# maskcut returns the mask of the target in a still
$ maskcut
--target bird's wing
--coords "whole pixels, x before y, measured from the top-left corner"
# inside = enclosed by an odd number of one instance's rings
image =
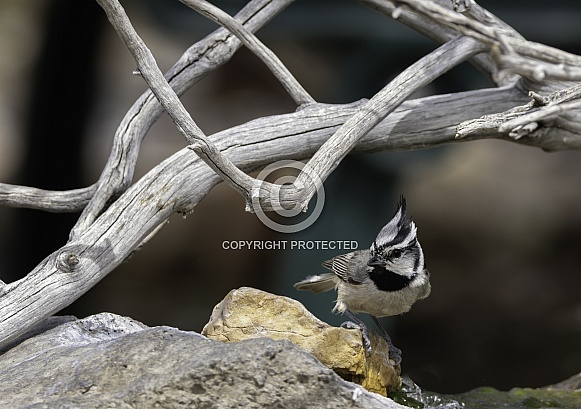
[[[359,284],[368,278],[367,263],[370,258],[369,250],[361,250],[337,256],[330,260],[324,261],[322,266],[334,272],[341,280],[354,284]]]

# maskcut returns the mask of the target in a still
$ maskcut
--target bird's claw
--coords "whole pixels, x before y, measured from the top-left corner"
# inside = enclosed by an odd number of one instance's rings
[[[360,329],[362,336],[363,346],[366,352],[366,356],[370,358],[372,351],[371,342],[369,336],[369,330],[366,324],[352,313],[352,312],[346,309],[345,314],[352,320],[342,323],[340,326],[351,329]],[[389,350],[389,360],[393,367],[400,364],[402,360],[402,351],[394,346],[389,335],[375,316],[371,316],[374,321],[380,330],[380,335],[387,343]]]
[[[368,334],[368,330],[366,326],[358,324],[352,321],[346,321],[341,324],[341,328],[342,327],[349,329],[357,329],[361,331],[362,337],[363,346],[366,352],[367,357],[371,356],[372,351],[371,342]]]
[[[389,345],[389,360],[393,362],[393,366],[401,365],[400,364],[402,360],[402,351],[394,346],[393,345]]]

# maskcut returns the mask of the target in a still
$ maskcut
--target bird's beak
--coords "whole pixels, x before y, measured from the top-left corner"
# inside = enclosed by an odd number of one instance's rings
[[[385,266],[385,262],[384,262],[377,257],[378,256],[374,256],[368,261],[367,265],[371,267],[378,266]]]

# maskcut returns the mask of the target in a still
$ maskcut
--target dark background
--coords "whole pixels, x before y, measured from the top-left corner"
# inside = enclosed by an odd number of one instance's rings
[[[309,250],[222,250],[224,240],[355,240],[365,248],[394,212],[398,195],[405,194],[432,274],[432,295],[405,315],[384,320],[396,345],[404,350],[403,372],[423,387],[440,392],[458,392],[485,385],[506,389],[516,386],[538,387],[560,381],[581,371],[581,318],[579,254],[581,239],[581,158],[578,152],[548,153],[499,141],[481,141],[422,151],[348,156],[325,184],[326,201],[322,216],[307,230],[290,235],[273,232],[244,210],[242,198],[225,185],[217,186],[186,220],[176,214],[153,240],[63,313],[83,316],[105,311],[131,316],[149,325],[169,325],[200,332],[215,305],[233,288],[251,286],[300,300],[321,319],[338,326],[344,319],[331,313],[335,294],[315,295],[295,292],[291,284],[307,275],[321,272],[320,262],[335,255],[338,251]],[[107,157],[116,127],[135,99],[146,89],[142,79],[130,74],[135,66],[95,2],[70,0],[0,2],[0,181],[49,189],[68,189],[86,186],[96,181]],[[374,95],[389,79],[437,46],[415,32],[353,1],[297,1],[258,34],[318,101],[332,103],[349,102]],[[260,116],[290,112],[295,105],[257,58],[242,48],[229,63],[207,77],[182,98],[201,129],[210,134]],[[0,279],[10,282],[25,275],[43,258],[63,245],[78,215],[0,208]],[[177,1],[123,1],[128,14],[165,72],[189,45],[211,32],[216,27]],[[581,55],[580,4],[576,1],[481,1],[488,8],[528,38]],[[167,118],[161,117],[144,142],[135,179],[186,144]],[[420,92],[420,96],[491,86],[474,68],[465,63]],[[232,14],[245,3],[240,1],[216,1]]]

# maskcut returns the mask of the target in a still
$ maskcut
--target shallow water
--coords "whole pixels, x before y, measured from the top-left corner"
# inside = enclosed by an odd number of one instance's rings
[[[488,387],[481,387],[468,392],[452,395],[439,394],[423,390],[409,379],[405,379],[402,390],[390,396],[394,401],[412,408],[425,409],[489,409],[493,408],[512,409],[542,409],[546,408],[581,409],[581,390],[573,391],[546,389],[514,388],[509,391],[501,391]]]
[[[449,395],[440,395],[422,390],[419,386],[409,379],[403,379],[403,386],[401,390],[388,396],[400,404],[413,408],[430,409],[459,409],[466,408],[465,404],[458,401]]]

